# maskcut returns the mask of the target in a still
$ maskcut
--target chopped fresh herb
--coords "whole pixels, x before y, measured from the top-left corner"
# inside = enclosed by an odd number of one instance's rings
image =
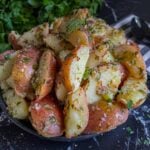
[[[9,54],[4,56],[5,60],[9,60],[11,57],[11,55]]]
[[[133,134],[135,132],[130,128],[132,127],[127,127],[126,129],[129,134]]]
[[[109,98],[111,97],[107,94],[104,94],[103,97],[107,102],[112,102],[112,98]]]
[[[26,57],[24,57],[23,60],[24,63],[26,63],[30,62],[30,58]]]
[[[131,100],[130,99],[127,103],[127,108],[130,109],[131,109],[133,105],[133,101]]]
[[[92,69],[91,69],[87,67],[85,70],[83,77],[83,80],[87,80],[89,76],[92,72]]]
[[[67,32],[70,33],[77,30],[81,28],[85,25],[86,21],[85,23],[85,19],[78,19],[74,18],[70,20],[67,25]]]

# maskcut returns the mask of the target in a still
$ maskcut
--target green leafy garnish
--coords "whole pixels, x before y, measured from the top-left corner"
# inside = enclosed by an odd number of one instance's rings
[[[9,60],[11,57],[11,55],[9,54],[4,56],[5,60]]]
[[[130,128],[132,127],[127,127],[126,129],[129,134],[133,134],[135,132]]]
[[[133,105],[133,101],[131,100],[130,99],[127,103],[127,108],[130,109],[131,109]]]
[[[70,20],[67,25],[67,32],[70,33],[79,29],[84,26],[86,22],[85,23],[85,19],[78,19],[74,18]]]
[[[92,69],[91,69],[87,67],[85,70],[83,77],[83,80],[87,80],[89,76],[92,72]]]

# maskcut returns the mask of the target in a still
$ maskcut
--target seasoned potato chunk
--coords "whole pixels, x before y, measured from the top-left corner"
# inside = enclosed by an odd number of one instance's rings
[[[87,103],[87,99],[84,90],[81,88],[78,89],[78,90],[68,95],[67,99],[67,103],[65,107],[65,134],[67,138],[70,138],[78,135],[81,134],[87,125],[89,116],[88,106]]]
[[[73,47],[70,43],[66,41],[58,34],[49,34],[48,36],[44,38],[44,40],[47,46],[51,48],[57,55],[60,51],[69,49],[73,49]]]
[[[103,133],[111,130],[122,124],[127,120],[128,116],[129,113],[127,108],[118,103],[109,103],[105,101],[102,100],[95,104],[89,105],[89,121],[87,126],[84,132],[85,133],[91,134],[92,133]]]
[[[108,50],[108,48],[106,44],[103,44],[101,45],[97,48],[95,50],[91,51],[87,64],[87,67],[92,68],[93,68],[103,63],[110,63],[115,61],[115,60],[112,55]]]
[[[121,65],[117,64],[107,64],[109,65],[105,65],[99,66],[92,71],[90,76],[89,77],[86,85],[85,88],[88,101],[89,104],[95,103],[95,102],[100,100],[103,99],[109,102],[113,100],[116,93],[117,93],[119,86],[121,83],[122,79],[124,75],[124,73]]]
[[[27,118],[29,113],[28,106],[27,102],[21,97],[15,94],[16,93],[12,90],[7,90],[9,91],[4,92],[3,96],[5,100],[8,107],[8,110],[9,112],[12,116],[13,117],[17,119],[25,119]]]
[[[40,100],[36,100],[31,103],[30,110],[30,119],[33,126],[38,132],[40,134],[45,137],[53,137],[60,136],[62,135],[64,130],[63,117],[63,112],[56,102],[54,98],[50,96],[46,96],[46,97]]]
[[[66,87],[68,91],[74,91],[78,89],[81,83],[82,79],[85,69],[86,65],[89,55],[89,47],[83,46],[82,46],[78,48],[73,51],[70,56],[67,57],[64,62],[62,67],[62,71],[64,80],[65,87]]]
[[[55,77],[56,69],[56,60],[52,52],[48,49],[49,50],[45,50],[42,55],[40,59],[39,66],[34,78],[32,82],[32,84],[35,90],[35,92],[37,99],[41,99],[50,93],[52,89]]]
[[[124,65],[125,65],[125,66],[129,72],[129,75],[133,77],[138,79],[143,78],[145,78],[145,81],[147,77],[146,76],[146,67],[142,56],[139,51],[139,48],[135,45],[129,45],[125,44],[127,45],[122,45],[114,49],[112,52],[115,58]]]
[[[131,108],[135,108],[139,106],[144,103],[144,102],[146,99],[148,90],[144,80],[142,79],[138,80],[133,78],[129,78],[123,83],[125,84],[121,87],[121,91],[120,89],[118,96],[117,94],[117,101],[118,101],[124,104],[128,107]]]
[[[41,47],[44,43],[43,39],[48,35],[49,31],[49,24],[47,23],[43,23],[45,24],[42,24],[36,27],[31,29],[31,30],[24,33],[22,34],[24,35],[18,36],[13,32],[9,35],[9,40],[11,44],[12,42],[13,47],[16,49],[26,48],[33,47]]]
[[[12,74],[11,74],[13,82],[14,82],[14,87],[16,94],[18,94],[20,96],[25,97],[27,93],[31,86],[31,79],[35,71],[35,69],[37,65],[37,61],[39,57],[39,53],[36,49],[32,48],[28,49],[24,49],[18,52],[16,57],[15,60],[12,70]]]

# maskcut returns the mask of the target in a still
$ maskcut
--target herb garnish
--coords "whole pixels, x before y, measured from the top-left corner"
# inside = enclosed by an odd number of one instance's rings
[[[77,30],[81,28],[85,25],[86,22],[85,19],[80,19],[75,18],[71,19],[67,24],[67,28],[66,26],[67,32],[68,33],[70,33]]]
[[[83,77],[83,80],[87,80],[89,76],[92,72],[92,69],[88,67],[86,67]]]
[[[133,101],[131,100],[130,99],[127,103],[127,108],[130,109],[131,109],[133,105]]]

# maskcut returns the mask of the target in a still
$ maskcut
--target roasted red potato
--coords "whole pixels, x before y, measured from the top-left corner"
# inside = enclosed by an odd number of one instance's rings
[[[127,107],[131,109],[131,108],[135,108],[138,107],[144,103],[147,97],[148,90],[146,85],[144,79],[139,79],[141,80],[137,79],[128,77],[126,81],[124,83],[120,90],[119,94],[118,94],[116,99],[118,99],[116,100],[122,103]]]
[[[140,53],[138,46],[134,44],[124,44],[119,46],[113,50],[112,51],[114,57],[121,63],[126,67],[129,73],[129,76],[133,77],[137,79],[142,79],[143,77],[146,81],[147,78],[146,73],[146,68],[142,55]]]
[[[89,114],[87,99],[85,92],[82,88],[79,88],[79,89],[72,93],[68,94],[65,107],[64,109],[65,119],[64,121],[65,125],[65,134],[67,138],[71,138],[79,135],[83,132],[87,125],[88,124]]]
[[[64,80],[65,87],[66,87],[68,91],[73,91],[77,90],[80,86],[85,69],[87,61],[89,57],[89,50],[90,48],[86,46],[79,46],[81,47],[77,48],[74,50],[72,52],[65,60],[63,63],[62,68],[62,73]]]
[[[42,46],[43,44],[44,46],[44,38],[48,35],[49,31],[49,25],[48,23],[44,23],[40,25],[39,25],[24,33],[22,34],[24,35],[19,35],[14,32],[14,31],[10,33],[8,39],[11,44],[12,44],[13,48],[17,50],[23,48],[34,47],[38,47],[38,48]]]
[[[129,113],[127,108],[120,104],[115,102],[116,103],[109,103],[105,101],[102,100],[95,104],[89,105],[89,121],[87,126],[84,132],[85,133],[89,134],[94,133],[101,133],[109,131],[124,123],[127,120],[128,116]]]
[[[39,52],[38,50],[34,48],[29,48],[31,49],[24,49],[18,52],[12,69],[12,74],[11,74],[14,85],[14,87],[16,94],[22,97],[25,97],[27,93],[31,86],[31,79],[35,71],[35,69],[37,65],[37,61],[39,57]]]
[[[68,35],[66,39],[67,40],[75,47],[79,47],[80,45],[84,45],[89,46],[90,45],[87,33],[83,31],[78,30],[73,32],[72,32],[69,34]]]
[[[53,52],[48,49],[44,51],[40,59],[39,66],[37,71],[35,75],[35,77],[32,82],[32,84],[35,90],[35,92],[37,99],[41,99],[50,93],[52,89],[55,77],[56,69],[56,60],[53,54]]]
[[[41,100],[36,100],[31,103],[30,110],[30,119],[33,126],[38,132],[41,135],[45,137],[53,137],[60,136],[62,135],[64,130],[63,117],[63,112],[56,102],[56,101],[53,97],[49,96],[47,96]]]

